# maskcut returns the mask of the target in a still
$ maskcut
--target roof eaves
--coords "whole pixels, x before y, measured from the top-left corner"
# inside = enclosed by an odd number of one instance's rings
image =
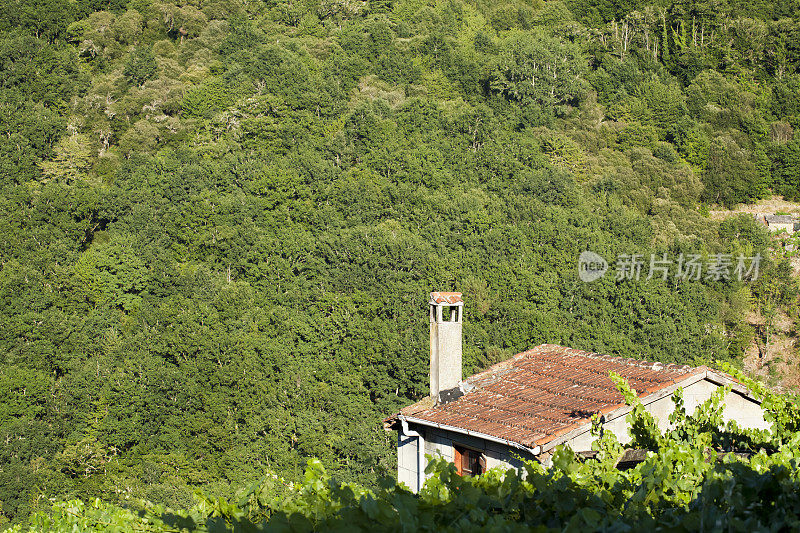
[[[527,452],[533,455],[538,455],[541,451],[539,446],[530,447],[518,442],[475,431],[430,421],[419,418],[407,416],[400,414],[396,418],[428,427],[433,427],[465,435],[477,437],[489,441],[507,445]]]
[[[384,430],[388,432],[396,429],[396,424],[398,420],[399,413],[395,413],[383,419],[383,426]]]
[[[722,386],[730,386],[732,391],[736,392],[749,399],[755,402],[761,403],[746,386],[731,376],[711,369],[709,369],[706,378],[713,383]]]

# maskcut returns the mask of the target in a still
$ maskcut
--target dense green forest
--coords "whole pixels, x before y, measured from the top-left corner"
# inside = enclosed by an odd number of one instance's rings
[[[775,193],[800,198],[800,4],[791,0],[758,3],[733,0],[630,2],[593,1],[331,0],[9,0],[0,9],[0,528],[51,504],[45,498],[145,499],[170,506],[189,507],[196,488],[224,495],[269,470],[289,480],[300,480],[308,457],[317,457],[336,478],[373,488],[381,476],[394,473],[394,440],[380,425],[381,418],[428,393],[427,293],[432,290],[462,290],[467,304],[464,353],[466,374],[542,342],[663,361],[736,360],[755,333],[743,317],[753,305],[790,306],[796,290],[786,263],[765,261],[757,282],[604,279],[582,284],[576,274],[578,253],[588,248],[610,259],[620,254],[768,254],[766,233],[746,216],[719,224],[704,216],[709,204],[734,205]]]

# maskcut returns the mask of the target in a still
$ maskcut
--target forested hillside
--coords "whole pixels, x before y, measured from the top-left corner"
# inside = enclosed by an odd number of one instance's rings
[[[428,393],[427,292],[459,289],[467,302],[464,355],[466,374],[542,342],[663,361],[735,360],[755,334],[743,317],[753,305],[792,306],[794,283],[785,264],[764,260],[758,281],[647,279],[582,283],[576,275],[578,253],[588,248],[612,260],[619,254],[767,254],[768,236],[748,216],[717,223],[704,216],[709,204],[735,205],[773,193],[800,198],[800,5],[796,2],[692,2],[335,0],[214,0],[177,3],[142,0],[9,0],[0,9],[0,527],[45,505],[39,495],[123,500],[140,497],[173,506],[190,506],[195,487],[222,495],[269,469],[290,480],[301,476],[307,457],[315,456],[340,479],[371,485],[394,470],[393,438],[381,429],[381,417]]]

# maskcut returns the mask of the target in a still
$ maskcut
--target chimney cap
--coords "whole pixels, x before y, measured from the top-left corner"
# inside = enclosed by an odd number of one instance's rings
[[[430,304],[433,305],[447,304],[452,305],[456,305],[463,304],[462,293],[454,292],[431,292],[430,295]]]

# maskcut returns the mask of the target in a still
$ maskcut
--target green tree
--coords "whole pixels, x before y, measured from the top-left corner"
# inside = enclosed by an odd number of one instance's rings
[[[542,33],[511,34],[501,45],[500,55],[494,68],[490,84],[494,90],[510,99],[523,102],[530,101],[541,105],[576,104],[584,97],[586,88],[583,78],[587,70],[586,62],[580,50],[576,45],[549,37]]]
[[[707,201],[730,207],[762,197],[766,194],[768,185],[758,171],[750,152],[738,144],[733,138],[726,136],[715,139],[710,145],[709,154],[703,178],[704,189],[703,198]]]
[[[158,66],[150,46],[137,46],[128,56],[124,66],[123,73],[130,83],[135,86],[141,86],[146,81],[156,78],[158,74]]]

